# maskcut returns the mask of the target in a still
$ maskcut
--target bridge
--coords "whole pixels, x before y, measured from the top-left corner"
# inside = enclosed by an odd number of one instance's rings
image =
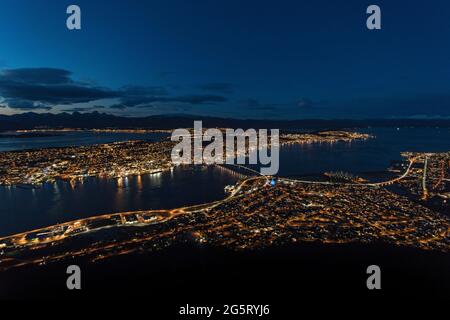
[[[286,182],[301,183],[308,184],[331,185],[357,186],[380,187],[391,185],[398,182],[408,176],[410,172],[413,165],[418,157],[414,157],[409,160],[409,164],[407,168],[403,174],[399,176],[386,181],[362,183],[342,182],[318,181],[303,180],[288,178],[279,177],[278,180]],[[261,174],[260,172],[242,165],[236,164],[214,164],[217,166],[226,170],[228,170],[234,173],[237,173],[247,177],[250,176],[237,171],[240,170],[244,170],[253,175],[265,177],[268,182],[270,178]],[[426,166],[426,160],[425,162],[425,168]]]
[[[356,186],[360,186],[379,187],[391,185],[403,179],[409,175],[411,169],[417,158],[416,157],[409,160],[409,164],[407,168],[403,174],[390,180],[380,182],[364,183],[337,182],[319,181],[312,181],[295,179],[285,178],[281,178],[278,180],[297,183],[313,184],[326,185],[333,185]]]
[[[244,176],[255,176],[253,175],[260,176],[264,176],[258,171],[250,168],[244,165],[235,164],[231,164],[225,163],[227,164],[215,164],[215,166],[226,170],[235,173],[237,173]],[[243,172],[241,171],[249,173],[247,174],[241,173]]]

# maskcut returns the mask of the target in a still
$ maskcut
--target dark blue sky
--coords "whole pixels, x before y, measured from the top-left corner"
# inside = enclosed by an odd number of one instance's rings
[[[450,117],[450,3],[446,1],[328,1],[200,0],[122,1],[76,0],[70,1],[0,0],[0,104],[0,113],[5,114],[30,111],[42,112],[79,111],[97,111],[133,116],[167,113],[183,113],[235,117],[269,118],[352,118],[387,117]],[[69,31],[66,27],[66,9],[69,4],[79,4],[82,12],[82,31]],[[382,30],[370,31],[366,28],[366,7],[371,4],[380,5],[382,12]]]

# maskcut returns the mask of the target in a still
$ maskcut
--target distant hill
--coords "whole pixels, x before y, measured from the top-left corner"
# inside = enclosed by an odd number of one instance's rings
[[[301,129],[334,129],[372,127],[450,127],[450,120],[428,119],[375,119],[357,120],[345,119],[333,120],[313,119],[291,120],[271,120],[233,119],[201,116],[185,115],[163,115],[143,117],[138,118],[132,117],[121,117],[99,112],[85,113],[61,113],[57,114],[45,113],[40,114],[31,112],[13,115],[0,115],[0,131],[39,128],[43,127],[54,128],[84,128],[88,129],[93,128],[143,128],[168,129],[188,127],[193,127],[193,120],[202,120],[204,127],[260,128]]]

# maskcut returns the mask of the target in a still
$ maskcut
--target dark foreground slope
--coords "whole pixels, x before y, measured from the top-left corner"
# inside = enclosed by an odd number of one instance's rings
[[[0,299],[45,299],[49,298],[66,299],[130,299],[145,300],[148,306],[168,314],[175,314],[182,304],[271,304],[274,313],[286,313],[299,307],[299,300],[306,307],[308,303],[372,301],[428,300],[438,301],[449,298],[450,284],[450,255],[443,253],[381,245],[363,245],[357,244],[339,245],[305,244],[272,248],[249,252],[236,252],[223,249],[201,247],[197,245],[186,244],[156,252],[118,257],[89,265],[84,261],[73,261],[82,268],[82,288],[79,292],[66,290],[66,265],[58,264],[43,267],[18,269],[0,273]],[[366,287],[366,267],[372,264],[380,265],[382,272],[382,290],[370,292]]]

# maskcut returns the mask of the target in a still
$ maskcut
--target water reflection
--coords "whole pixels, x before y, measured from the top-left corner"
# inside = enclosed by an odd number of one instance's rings
[[[198,167],[188,168],[176,168],[171,171],[159,173],[111,180],[90,178],[74,184],[59,181],[54,184],[46,184],[38,189],[26,189],[18,187],[0,187],[0,215],[2,223],[0,225],[0,236],[15,233],[49,225],[60,222],[106,213],[148,209],[174,208],[186,205],[198,204],[223,198],[225,196],[224,187],[237,181],[238,177],[216,167]]]

